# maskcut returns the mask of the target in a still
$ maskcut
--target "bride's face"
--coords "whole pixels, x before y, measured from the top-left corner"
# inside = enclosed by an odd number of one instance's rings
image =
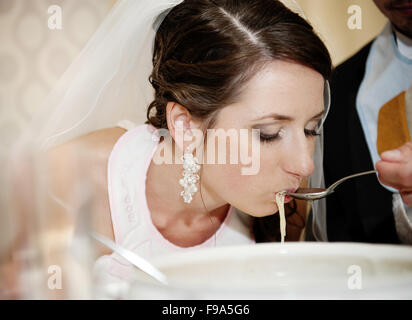
[[[230,164],[230,139],[226,138],[226,164],[204,164],[202,175],[202,183],[210,192],[244,212],[257,217],[273,214],[278,209],[274,201],[276,192],[297,189],[303,179],[311,175],[314,169],[314,164],[312,159],[315,143],[315,130],[323,115],[324,109],[323,97],[324,87],[324,80],[321,74],[310,68],[295,63],[275,61],[251,79],[242,94],[238,102],[221,109],[213,129],[222,129],[227,133],[230,128],[238,133],[238,142],[234,144],[238,149],[238,161],[234,164]],[[245,164],[241,161],[242,153],[241,146],[247,147],[249,159],[249,163]],[[213,138],[217,146],[219,141],[211,132],[208,135],[207,146]],[[242,139],[240,131],[247,129],[248,139]],[[251,129],[260,129],[259,133]],[[249,174],[245,174],[245,169],[249,170]],[[216,152],[220,152],[216,146]]]

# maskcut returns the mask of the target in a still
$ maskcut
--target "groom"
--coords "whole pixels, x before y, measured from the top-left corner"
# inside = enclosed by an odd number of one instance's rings
[[[381,34],[352,57],[335,69],[331,83],[332,100],[330,112],[324,126],[324,166],[326,187],[344,176],[377,168],[379,181],[375,175],[370,175],[348,181],[340,186],[335,193],[326,199],[328,241],[342,241],[384,243],[405,243],[412,244],[412,141],[412,119],[412,0],[374,0],[375,4],[389,20]]]

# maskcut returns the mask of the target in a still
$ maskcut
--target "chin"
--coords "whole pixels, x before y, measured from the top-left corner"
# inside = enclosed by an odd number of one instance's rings
[[[270,204],[266,206],[262,205],[254,207],[255,208],[249,206],[243,210],[242,208],[237,208],[241,211],[253,217],[260,218],[272,215],[278,213],[278,208],[276,204]]]

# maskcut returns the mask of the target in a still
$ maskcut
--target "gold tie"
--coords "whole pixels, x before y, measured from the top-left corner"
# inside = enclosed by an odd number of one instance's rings
[[[412,131],[412,86],[406,92],[404,91],[382,106],[379,112],[378,121],[377,149],[379,154],[385,151],[398,148],[406,142],[411,141]]]

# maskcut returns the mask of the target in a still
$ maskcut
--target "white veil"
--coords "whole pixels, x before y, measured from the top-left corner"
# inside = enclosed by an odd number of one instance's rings
[[[129,119],[136,123],[144,122],[145,111],[154,97],[154,91],[148,80],[152,69],[152,55],[155,34],[163,19],[172,8],[184,0],[118,0],[101,25],[75,60],[67,70],[42,104],[28,128],[24,131],[16,149],[38,148],[45,149],[92,131],[115,126],[122,120]],[[322,187],[323,183],[322,161],[323,157],[323,138],[321,134],[317,139],[314,158],[316,170],[310,181],[311,186]],[[324,201],[318,201],[313,204],[314,213],[314,230],[319,240],[326,240],[325,236],[318,233],[326,228]],[[307,19],[302,9],[294,0],[281,0],[287,7]],[[330,97],[329,86],[326,81],[325,90],[325,101],[326,115],[329,108]]]
[[[23,133],[21,141],[47,148],[92,131],[114,126],[123,119],[132,119],[138,123],[143,122],[142,115],[154,97],[154,91],[148,80],[150,74],[152,70],[152,54],[155,34],[163,19],[172,8],[184,0],[118,0],[111,11],[75,60],[69,67],[41,105],[30,125]],[[302,9],[294,0],[281,0],[288,8],[306,18]]]
[[[152,56],[155,33],[169,10],[184,0],[119,0],[75,60],[69,67],[41,105],[34,117],[12,149],[0,154],[4,172],[0,177],[5,186],[0,198],[0,219],[1,231],[0,263],[12,253],[18,257],[19,271],[14,274],[20,278],[25,278],[25,284],[19,288],[12,288],[5,294],[13,296],[13,290],[18,290],[18,296],[25,298],[48,298],[56,292],[45,288],[44,283],[48,283],[47,270],[50,265],[61,266],[68,285],[57,298],[90,298],[92,286],[90,282],[91,260],[95,248],[90,242],[90,210],[97,200],[92,189],[85,181],[75,186],[76,208],[70,206],[52,193],[49,187],[49,168],[46,163],[45,151],[64,142],[93,131],[116,126],[121,120],[130,119],[136,123],[143,122],[142,114],[154,97],[154,92],[148,78],[152,70]],[[82,228],[62,230],[55,228],[48,230],[45,226],[50,218],[70,220],[73,215],[80,217],[76,224]],[[57,210],[63,208],[64,214],[50,212],[46,204],[51,200],[55,202]],[[0,297],[3,296],[2,280],[11,276],[7,274],[3,275],[0,271]],[[28,207],[20,211],[20,203],[29,203]],[[83,172],[78,173],[67,172],[81,177]],[[67,248],[66,238],[70,239],[70,244]],[[18,243],[17,249],[13,246]]]
[[[15,154],[28,149],[44,150],[79,136],[99,129],[113,127],[122,120],[129,119],[136,123],[143,123],[142,115],[154,97],[154,92],[148,78],[152,70],[152,55],[155,34],[163,19],[172,8],[184,0],[118,0],[104,21],[75,60],[70,66],[39,108],[38,112],[22,135],[15,148]],[[326,240],[326,223],[325,202],[318,201],[313,204],[313,231],[317,240]],[[310,186],[323,187],[322,159],[323,139],[321,134],[318,138],[314,157],[316,170],[310,181]],[[282,0],[288,8],[306,18],[302,10],[295,1]],[[328,111],[330,98],[329,87],[327,82],[325,88],[325,107]]]
[[[325,188],[323,165],[323,124],[326,119],[330,107],[331,97],[329,82],[325,81],[325,87],[324,96],[325,114],[320,127],[319,130],[320,135],[316,137],[316,143],[313,157],[315,168],[313,173],[309,179],[309,187],[318,188]],[[310,217],[307,221],[312,224],[305,229],[311,233],[307,235],[310,240],[323,241],[328,241],[327,234],[326,200],[325,198],[311,202],[311,208]]]
[[[150,74],[152,70],[152,53],[155,33],[163,18],[172,7],[184,0],[119,0],[78,56],[70,66],[46,99],[23,137],[23,141],[33,141],[33,136],[37,136],[35,142],[45,148],[55,145],[91,131],[113,126],[120,121],[126,119],[140,120],[142,112],[153,99],[153,89],[148,80]]]
[[[30,125],[24,132],[19,144],[22,148],[33,147],[47,148],[96,130],[115,126],[121,121],[127,119],[139,124],[145,121],[145,111],[154,97],[154,91],[148,80],[152,67],[152,54],[155,34],[163,19],[172,8],[184,0],[118,0],[106,18],[76,59],[70,66],[40,108]],[[326,221],[325,200],[318,200],[313,203],[313,232],[317,240],[326,240]],[[323,138],[321,133],[317,140],[314,157],[315,171],[309,181],[311,187],[323,187]],[[281,0],[288,8],[308,20],[302,9],[295,0]],[[329,83],[325,83],[325,103],[326,115],[329,109],[330,97]]]
[[[184,0],[118,0],[101,25],[75,60],[66,71],[39,109],[33,120],[24,132],[15,149],[17,155],[22,149],[25,153],[28,148],[44,150],[79,136],[99,129],[113,127],[123,120],[131,120],[139,125],[146,120],[146,109],[154,97],[154,91],[149,81],[149,76],[152,70],[152,55],[155,34],[163,19],[174,6],[180,4]],[[326,216],[324,199],[313,203],[313,232],[317,240],[326,240]],[[317,140],[314,157],[315,171],[309,182],[312,187],[323,187],[323,138],[321,133]],[[287,7],[308,20],[300,6],[293,0],[281,0]],[[325,107],[327,115],[330,100],[329,83],[325,83]]]

